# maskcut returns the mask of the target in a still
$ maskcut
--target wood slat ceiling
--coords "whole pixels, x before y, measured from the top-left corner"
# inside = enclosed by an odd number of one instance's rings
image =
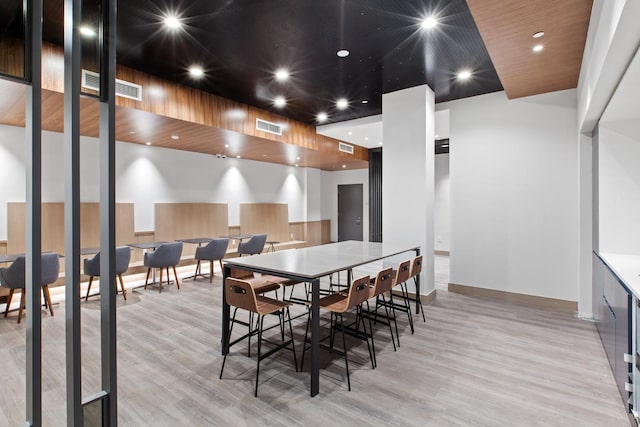
[[[516,98],[577,87],[578,78],[586,39],[592,5],[592,0],[536,0],[520,1],[508,0],[466,0],[508,97]],[[531,50],[536,44],[542,44],[545,48],[540,52],[536,53]],[[537,40],[531,36],[537,31],[544,31],[545,35]]]
[[[116,107],[116,139],[120,141],[143,144],[150,141],[153,146],[183,150],[213,155],[224,154],[230,157],[239,156],[244,159],[289,165],[297,164],[301,167],[310,167],[325,170],[359,169],[368,167],[368,162],[346,154],[335,152],[335,140],[318,135],[319,149],[315,150],[214,127],[194,123],[121,106]],[[0,123],[9,125],[25,127],[25,85],[0,79]],[[56,132],[63,132],[63,94],[54,91],[43,90],[43,129]],[[98,137],[99,112],[97,99],[84,97],[81,100],[81,135]],[[170,135],[179,135],[181,139],[173,140]]]

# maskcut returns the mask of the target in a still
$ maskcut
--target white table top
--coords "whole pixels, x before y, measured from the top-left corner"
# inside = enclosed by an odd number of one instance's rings
[[[638,255],[607,253],[601,253],[600,256],[613,271],[625,284],[636,296],[640,298],[640,256]]]
[[[420,246],[403,245],[384,243],[349,241],[311,247],[281,251],[266,254],[222,260],[231,267],[246,267],[254,270],[276,275],[292,275],[304,279],[312,279],[322,277],[336,272],[350,269],[354,267],[372,262],[391,256],[407,252],[415,251]],[[415,255],[407,253],[407,260]]]

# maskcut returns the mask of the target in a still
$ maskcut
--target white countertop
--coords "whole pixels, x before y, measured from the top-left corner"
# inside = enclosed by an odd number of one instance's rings
[[[630,291],[634,293],[636,297],[640,298],[640,255],[634,255],[610,253],[601,253],[600,256],[613,271],[624,283],[628,287]]]

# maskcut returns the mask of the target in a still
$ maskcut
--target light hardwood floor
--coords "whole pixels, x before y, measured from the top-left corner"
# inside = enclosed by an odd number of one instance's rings
[[[246,358],[246,343],[232,348],[223,380],[218,379],[220,364],[220,274],[216,274],[213,285],[205,281],[185,281],[180,291],[172,284],[159,295],[156,289],[129,291],[129,301],[118,300],[119,426],[365,425],[402,426],[624,426],[630,425],[594,325],[562,313],[510,305],[438,291],[437,299],[426,308],[427,323],[416,319],[416,333],[411,335],[405,316],[400,314],[401,347],[394,353],[386,328],[375,327],[378,368],[371,370],[365,343],[349,340],[352,391],[348,393],[342,357],[323,351],[320,396],[309,398],[308,358],[304,373],[295,373],[290,352],[281,352],[262,362],[258,399],[253,397],[255,358]],[[0,318],[0,360],[4,367],[0,395],[0,426],[15,426],[24,421],[24,323],[17,325],[14,312],[6,319]],[[63,306],[57,306],[55,318],[43,313],[43,393],[45,426],[65,426],[64,318]],[[83,385],[85,397],[99,390],[99,301],[83,302]],[[299,355],[306,317],[294,320],[297,349]]]

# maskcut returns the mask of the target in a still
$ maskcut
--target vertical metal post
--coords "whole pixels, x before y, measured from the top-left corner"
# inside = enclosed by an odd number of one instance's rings
[[[117,380],[116,315],[115,233],[115,89],[116,67],[116,30],[117,0],[102,0],[102,22],[100,58],[101,62],[100,143],[100,239],[101,261],[100,267],[101,317],[101,352],[102,386],[107,395],[103,408],[103,426],[117,426]]]
[[[415,303],[416,307],[415,309],[416,315],[420,313],[421,306],[420,295],[420,276],[422,275],[417,275],[416,278],[415,282],[416,290]],[[417,256],[415,257],[420,256],[421,251],[419,246],[415,251]]]
[[[26,136],[27,156],[26,179],[27,184],[26,195],[26,290],[27,319],[26,342],[26,416],[28,425],[37,426],[42,425],[41,372],[41,286],[41,163],[41,124],[42,120],[41,95],[42,12],[42,0],[27,0],[25,4],[28,18],[27,25],[27,45],[25,76],[32,81],[27,89],[26,100]]]
[[[222,355],[227,355],[229,351],[229,347],[228,346],[230,329],[229,325],[230,313],[230,307],[226,301],[226,278],[231,276],[231,270],[226,264],[223,269],[223,275],[222,298],[222,326],[221,330],[222,342],[221,350]]]
[[[65,0],[64,5],[64,140],[65,206],[64,218],[65,230],[65,274],[66,280],[65,293],[66,355],[67,398],[67,425],[81,427],[83,422],[81,379],[81,341],[80,318],[80,196],[79,186],[80,174],[80,123],[79,116],[80,108],[81,44],[78,30],[81,17],[81,0]]]
[[[320,279],[316,278],[311,282],[312,286],[311,326],[311,390],[310,394],[312,398],[319,393],[319,370],[320,360],[319,351],[320,347],[319,345],[320,341],[319,337],[320,331],[319,325],[320,323],[319,318],[320,314],[319,309]]]

